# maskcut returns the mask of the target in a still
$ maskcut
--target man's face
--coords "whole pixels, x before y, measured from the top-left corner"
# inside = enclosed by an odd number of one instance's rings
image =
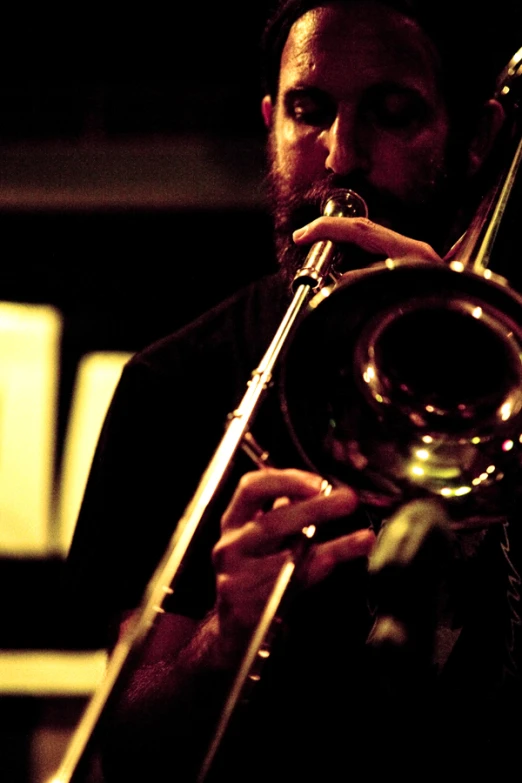
[[[331,187],[350,187],[367,200],[370,218],[398,232],[436,244],[458,190],[456,177],[449,178],[448,159],[449,119],[437,79],[437,59],[431,42],[414,22],[377,2],[342,4],[333,2],[305,13],[292,27],[282,54],[279,89],[275,106],[265,98],[265,119],[270,126],[271,171],[269,182],[274,205],[276,238],[281,263],[292,269],[299,265],[307,251],[293,246],[291,232],[318,216],[320,203]]]

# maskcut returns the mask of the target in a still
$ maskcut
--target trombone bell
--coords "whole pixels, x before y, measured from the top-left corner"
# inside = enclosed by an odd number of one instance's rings
[[[520,476],[522,428],[522,297],[510,290],[502,277],[463,269],[459,272],[441,263],[384,262],[350,276],[316,295],[288,345],[282,367],[280,394],[282,409],[293,440],[308,465],[333,483],[342,482],[358,488],[363,504],[389,514],[404,503],[419,497],[435,497],[448,501],[448,511],[455,527],[485,526],[504,518],[513,502],[513,488]]]

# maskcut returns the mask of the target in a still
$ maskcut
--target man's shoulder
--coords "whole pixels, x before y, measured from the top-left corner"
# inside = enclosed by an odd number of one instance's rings
[[[129,369],[142,369],[162,375],[174,373],[179,363],[189,361],[194,365],[204,357],[226,355],[238,358],[244,355],[255,355],[267,346],[268,342],[278,325],[288,301],[288,286],[279,274],[271,274],[255,281],[235,293],[178,330],[156,341],[134,355],[129,364]]]

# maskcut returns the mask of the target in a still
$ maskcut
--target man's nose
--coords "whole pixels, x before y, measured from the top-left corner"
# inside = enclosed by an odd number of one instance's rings
[[[325,165],[326,169],[338,175],[344,176],[356,171],[368,171],[370,162],[365,140],[351,118],[346,118],[338,115],[328,129],[323,131],[323,141],[326,151]]]

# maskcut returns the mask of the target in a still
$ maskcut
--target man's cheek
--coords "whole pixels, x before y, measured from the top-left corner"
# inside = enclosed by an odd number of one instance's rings
[[[431,191],[435,191],[444,169],[442,162],[426,154],[426,150],[417,150],[413,148],[409,154],[396,154],[388,160],[388,166],[381,168],[382,176],[376,175],[372,183],[376,187],[386,190],[402,202],[417,203],[424,200]]]
[[[321,180],[326,175],[325,158],[325,153],[321,151],[313,140],[305,137],[296,139],[293,144],[279,144],[276,149],[275,163],[277,172],[284,187],[291,190],[295,187],[301,188],[310,186]]]

